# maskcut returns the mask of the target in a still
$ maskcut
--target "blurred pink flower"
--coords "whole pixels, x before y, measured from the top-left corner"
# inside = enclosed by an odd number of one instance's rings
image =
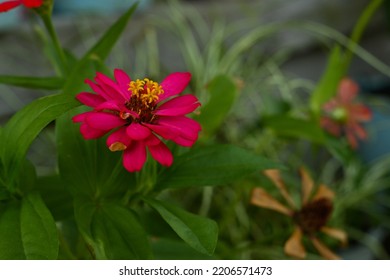
[[[95,76],[95,83],[90,80],[85,80],[95,93],[85,92],[79,93],[76,97],[80,102],[94,109],[94,110],[74,116],[72,121],[81,123],[80,131],[85,139],[95,139],[111,132],[106,141],[108,148],[112,151],[123,151],[123,165],[130,172],[140,171],[145,163],[147,155],[146,149],[147,147],[151,155],[156,161],[165,166],[170,166],[174,160],[170,151],[160,138],[171,140],[179,145],[189,147],[196,143],[201,126],[195,121],[185,116],[200,106],[198,99],[192,94],[179,95],[187,86],[191,78],[191,73],[178,72],[168,75],[160,84],[148,79],[132,81],[123,70],[115,69],[114,73],[115,81],[100,73]]]
[[[358,93],[359,89],[358,85],[352,80],[348,78],[345,78],[341,80],[338,90],[337,96],[332,99],[323,105],[323,110],[324,114],[321,118],[321,126],[331,134],[335,136],[339,136],[345,134],[348,142],[352,148],[356,148],[358,145],[357,137],[358,138],[363,140],[367,138],[367,134],[361,123],[369,121],[372,117],[371,111],[368,107],[361,103],[356,102],[355,99]]]
[[[6,1],[2,3],[0,3],[0,12],[6,12],[21,5],[23,5],[28,8],[36,8],[42,5],[43,1],[44,0],[13,0],[11,1]]]

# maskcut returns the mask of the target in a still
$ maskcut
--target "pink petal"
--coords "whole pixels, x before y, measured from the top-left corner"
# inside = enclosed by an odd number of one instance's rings
[[[87,92],[80,92],[76,97],[77,101],[78,100],[85,105],[91,107],[95,107],[104,102],[105,100],[102,96],[95,94]]]
[[[157,124],[162,126],[167,127],[174,129],[178,131],[180,136],[190,139],[197,139],[199,131],[201,130],[201,126],[195,121],[194,120],[184,116],[171,117],[169,116],[163,116],[158,119]]]
[[[99,138],[106,134],[108,132],[106,131],[105,131],[93,128],[89,126],[85,123],[82,123],[80,127],[80,131],[84,139],[94,139]]]
[[[191,147],[195,143],[197,139],[189,139],[179,136],[171,140],[174,142],[179,145],[183,146],[184,147]]]
[[[173,157],[171,152],[168,148],[164,143],[160,141],[160,143],[156,145],[148,146],[149,151],[154,159],[162,165],[165,166],[171,166],[173,162]]]
[[[102,112],[91,112],[90,114],[86,116],[85,120],[88,125],[93,128],[106,131],[109,131],[114,128],[122,126],[126,124],[126,121],[117,116],[110,113]]]
[[[359,88],[357,84],[352,80],[348,78],[343,78],[345,79],[342,79],[339,85],[338,92],[338,97],[343,104],[347,104],[351,102],[356,96],[359,90]]]
[[[139,171],[141,170],[146,160],[146,148],[144,143],[140,141],[132,141],[128,148],[124,151],[123,156],[123,164],[126,169],[130,172],[134,172]]]
[[[190,81],[191,77],[191,74],[187,72],[177,72],[169,75],[165,78],[161,84],[162,88],[163,88],[164,92],[163,94],[159,96],[159,101],[157,102],[160,102],[172,96],[177,95],[183,91],[187,86]]]
[[[109,100],[111,101],[106,101],[100,104],[94,108],[97,111],[107,110],[116,112],[120,112],[123,108],[124,106],[122,107],[120,102],[119,102],[115,100]]]
[[[128,136],[129,137],[134,140],[143,140],[149,137],[151,133],[151,130],[148,128],[144,126],[137,123],[132,123],[127,127],[126,132]]]
[[[95,80],[100,86],[111,98],[112,99],[125,102],[128,99],[128,95],[123,93],[122,92],[119,86],[112,80],[108,77],[103,74],[98,72],[95,78]]]
[[[129,76],[123,70],[119,69],[115,69],[114,72],[114,76],[121,91],[124,95],[126,99],[129,99],[130,97],[130,91],[128,90],[131,80]]]
[[[148,138],[144,140],[145,145],[150,146],[157,145],[162,141],[152,133],[151,133],[149,137]]]
[[[161,116],[158,120],[156,124],[143,124],[162,137],[168,140],[171,140],[180,145],[188,147],[193,145],[197,141],[199,131],[201,130],[201,126],[195,121],[191,119],[184,116],[175,117]]]
[[[111,96],[102,89],[101,86],[96,84],[92,81],[88,79],[86,79],[85,82],[86,83],[90,86],[93,91],[104,98],[106,100],[112,100]]]
[[[18,1],[7,1],[3,3],[0,3],[0,12],[6,12],[22,4],[20,0]]]
[[[23,0],[23,3],[26,7],[31,8],[36,8],[42,5],[43,1],[44,0]]]
[[[126,149],[130,144],[131,140],[127,135],[126,131],[126,127],[122,127],[120,128],[109,135],[106,141],[106,143],[109,149],[112,150],[112,146],[116,144],[117,143],[122,143],[125,147]]]
[[[85,112],[74,116],[72,119],[73,122],[85,122],[85,120],[86,116],[92,113],[93,112]]]
[[[192,112],[198,107],[200,106],[200,104],[197,98],[193,95],[188,94],[188,95],[179,96],[171,99],[163,104],[156,110],[155,114],[161,116],[179,116],[188,114]]]

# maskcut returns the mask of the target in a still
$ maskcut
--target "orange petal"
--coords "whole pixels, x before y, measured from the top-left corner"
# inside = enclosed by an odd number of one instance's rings
[[[343,246],[346,246],[348,242],[348,238],[346,232],[342,230],[334,228],[326,227],[322,227],[321,230],[324,233],[340,241]]]
[[[284,198],[291,207],[295,209],[297,207],[296,206],[292,198],[288,192],[286,187],[283,182],[282,178],[281,178],[279,170],[275,169],[268,169],[270,170],[265,170],[264,173],[276,186],[277,187]]]
[[[285,244],[284,249],[284,251],[287,255],[298,258],[303,259],[306,257],[306,251],[302,243],[302,232],[300,228],[296,227],[294,230],[293,234],[291,236]]]
[[[286,215],[291,216],[293,215],[293,211],[282,204],[275,199],[263,189],[261,188],[254,188],[252,192],[251,200],[251,204],[253,204],[264,208],[271,209]]]
[[[303,168],[300,169],[302,184],[302,204],[305,205],[306,205],[312,192],[314,185],[312,178],[309,175],[307,171]]]
[[[333,252],[324,244],[315,237],[311,237],[313,238],[310,238],[315,248],[317,249],[321,256],[322,256],[327,259],[332,260],[336,260],[341,258]]]
[[[334,192],[325,185],[321,184],[318,188],[316,193],[311,201],[315,201],[316,200],[325,198],[331,200],[329,201],[333,201],[335,195]]]

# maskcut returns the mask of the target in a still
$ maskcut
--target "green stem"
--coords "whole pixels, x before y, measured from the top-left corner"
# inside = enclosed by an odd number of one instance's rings
[[[46,29],[53,43],[58,59],[58,61],[59,65],[58,65],[62,75],[65,75],[68,71],[67,67],[66,58],[63,49],[59,40],[56,32],[51,19],[51,16],[47,14],[42,14],[41,17],[42,19]]]
[[[373,15],[380,6],[382,4],[383,0],[372,0],[368,5],[360,16],[351,35],[350,39],[345,56],[344,67],[345,70],[348,69],[352,59],[355,47],[360,40],[369,22]]]

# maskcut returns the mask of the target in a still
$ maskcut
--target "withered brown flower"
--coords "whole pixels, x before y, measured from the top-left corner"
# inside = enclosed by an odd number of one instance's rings
[[[334,193],[326,186],[322,184],[318,186],[316,192],[312,195],[314,188],[314,182],[305,169],[301,167],[300,171],[301,179],[301,206],[298,207],[288,192],[286,187],[281,177],[279,170],[274,169],[263,172],[274,184],[278,189],[283,197],[286,201],[287,205],[281,203],[270,195],[262,188],[253,188],[251,199],[251,204],[265,208],[274,210],[287,216],[291,217],[295,225],[294,231],[291,236],[284,245],[284,250],[287,255],[302,259],[306,257],[306,250],[302,243],[302,237],[305,236],[310,240],[321,256],[327,259],[340,259],[340,257],[333,252],[323,243],[317,237],[317,232],[322,232],[340,241],[344,246],[347,242],[347,234],[343,231],[339,229],[328,227],[326,225],[331,215],[333,208],[333,203]]]

